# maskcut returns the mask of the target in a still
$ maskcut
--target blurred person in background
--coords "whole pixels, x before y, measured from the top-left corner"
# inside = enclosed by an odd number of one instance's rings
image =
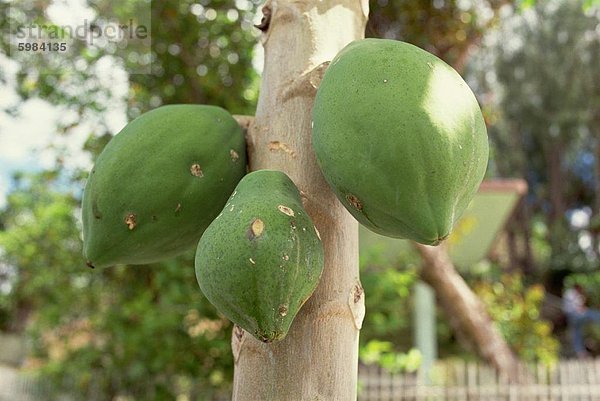
[[[573,348],[578,358],[584,358],[589,356],[586,350],[584,343],[583,328],[588,323],[593,323],[600,324],[600,310],[593,309],[586,306],[586,297],[582,286],[576,283],[572,288],[568,288],[564,293],[562,302],[563,310],[567,316],[569,328],[571,333],[571,339]]]

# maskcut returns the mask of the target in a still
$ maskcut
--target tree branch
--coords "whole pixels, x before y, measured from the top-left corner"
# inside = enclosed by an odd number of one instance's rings
[[[446,250],[443,246],[433,247],[414,243],[424,262],[422,267],[421,274],[422,279],[433,287],[442,307],[445,311],[453,328],[475,345],[476,349],[482,357],[496,368],[498,372],[512,382],[518,382],[524,379],[519,361],[510,348],[495,325],[482,302],[473,292],[455,269]]]

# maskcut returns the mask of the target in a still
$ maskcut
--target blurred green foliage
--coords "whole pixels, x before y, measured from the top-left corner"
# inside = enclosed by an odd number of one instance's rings
[[[376,243],[361,247],[360,253],[361,280],[366,296],[365,301],[367,310],[360,336],[360,350],[359,357],[361,362],[367,364],[377,364],[392,372],[405,371],[413,371],[420,366],[421,360],[420,354],[417,350],[411,349],[413,341],[411,326],[411,290],[417,279],[418,256],[408,247],[402,249],[392,258],[383,255],[390,253],[383,243]]]
[[[57,320],[62,314],[61,306],[57,302],[68,291],[72,290],[72,280],[78,280],[78,275],[73,276],[66,271],[57,274],[62,266],[80,266],[80,236],[74,213],[78,206],[78,201],[72,194],[57,190],[47,191],[48,185],[56,182],[58,173],[52,171],[48,171],[34,176],[19,174],[15,177],[15,188],[8,198],[8,206],[0,215],[2,230],[0,234],[0,246],[1,252],[0,267],[5,289],[0,294],[0,329],[5,330],[16,331],[23,328],[24,319],[29,311],[37,311],[46,306],[48,313],[40,314],[40,319]],[[40,275],[35,272],[48,272],[44,275]]]
[[[208,103],[220,106],[235,114],[252,114],[258,97],[258,74],[251,65],[259,31],[253,27],[253,19],[261,0],[246,0],[234,2],[222,0],[206,0],[199,2],[186,0],[152,2],[152,45],[154,58],[152,64],[152,74],[136,74],[130,78],[131,92],[129,98],[129,112],[131,116],[162,104],[179,103]]]
[[[394,346],[391,342],[375,340],[370,340],[365,346],[360,348],[360,352],[359,356],[361,361],[366,364],[376,364],[384,368],[390,373],[407,372],[415,372],[421,366],[422,360],[422,354],[416,349],[411,349],[405,353],[399,353],[394,350]]]
[[[368,37],[376,37],[401,40],[414,44],[438,56],[460,72],[462,72],[470,56],[471,51],[479,44],[486,32],[498,23],[501,8],[516,3],[512,0],[493,0],[471,1],[450,0],[436,1],[379,0],[370,2],[371,10],[366,33]]]
[[[360,358],[363,363],[376,363],[393,371],[409,371],[414,364],[420,365],[420,358],[410,349],[413,345],[412,318],[413,305],[411,291],[418,277],[419,255],[410,247],[398,248],[397,258],[390,262],[390,258],[381,256],[390,252],[380,244],[373,244],[361,250],[361,279],[365,290],[367,311],[360,339]],[[558,340],[554,337],[552,323],[544,319],[541,314],[545,293],[542,284],[527,284],[521,273],[504,274],[496,265],[491,265],[483,274],[466,274],[465,279],[486,306],[488,311],[512,349],[525,361],[534,362],[553,363],[558,359],[560,347]],[[460,347],[442,311],[438,306],[437,334],[440,357],[458,356],[470,360],[478,359],[474,353]]]
[[[503,176],[518,176],[528,179],[529,193],[525,207],[528,218],[513,226],[516,235],[529,242],[533,230],[544,226],[543,240],[548,246],[543,258],[536,260],[539,267],[580,271],[598,268],[598,234],[592,233],[586,225],[573,225],[569,220],[573,212],[581,212],[591,217],[600,213],[594,165],[598,150],[600,103],[600,37],[600,6],[588,6],[581,0],[560,1],[552,0],[536,3],[518,15],[504,19],[494,41],[481,56],[482,63],[473,67],[478,69],[492,148],[491,173]],[[580,243],[581,236],[590,237],[591,241],[587,241]]]
[[[136,399],[172,399],[179,395],[210,397],[229,393],[232,359],[230,348],[231,324],[216,312],[197,288],[191,253],[170,261],[153,266],[118,267],[97,271],[86,268],[81,259],[80,225],[75,214],[79,199],[60,188],[55,172],[38,174],[20,176],[16,189],[10,194],[8,207],[0,216],[4,229],[0,234],[2,270],[9,275],[10,292],[0,294],[0,329],[16,331],[28,316],[28,331],[33,341],[33,354],[27,362],[28,367],[37,369],[54,383],[52,387],[57,393],[68,392],[86,400],[105,400],[127,395]]]
[[[385,340],[407,349],[412,343],[411,321],[410,308],[410,300],[411,290],[418,277],[417,271],[419,260],[417,255],[408,247],[400,251],[397,257],[391,262],[382,256],[384,250],[381,243],[360,249],[361,281],[366,295],[366,314],[360,339],[362,345],[366,345],[371,339]]]
[[[557,361],[559,349],[559,342],[552,334],[552,324],[541,317],[541,309],[544,298],[544,289],[542,285],[536,284],[528,286],[524,284],[524,279],[520,273],[502,274],[499,280],[482,280],[472,284],[475,292],[485,304],[489,313],[498,326],[505,339],[522,360],[530,362],[540,362],[549,364]]]

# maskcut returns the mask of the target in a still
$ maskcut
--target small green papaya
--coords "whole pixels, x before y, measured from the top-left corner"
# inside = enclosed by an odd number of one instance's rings
[[[437,57],[408,43],[382,39],[364,39],[349,44],[334,58],[326,72],[317,93],[313,109],[313,146],[323,174],[341,202],[360,223],[375,232],[390,237],[411,239],[424,244],[437,245],[445,238],[476,192],[484,176],[488,159],[488,143],[485,123],[475,96],[457,72]]]
[[[86,184],[82,204],[84,255],[90,267],[102,267],[118,264],[141,264],[154,262],[175,256],[196,245],[202,233],[219,212],[236,185],[246,172],[245,140],[240,127],[228,112],[218,107],[202,105],[168,105],[153,110],[132,121],[111,140],[97,159]]]
[[[271,170],[259,170],[245,176],[238,185],[220,214],[206,230],[198,244],[195,261],[196,276],[201,289],[210,302],[225,316],[264,343],[284,339],[295,316],[317,286],[324,264],[323,248],[318,232],[303,207],[298,189],[285,173]]]

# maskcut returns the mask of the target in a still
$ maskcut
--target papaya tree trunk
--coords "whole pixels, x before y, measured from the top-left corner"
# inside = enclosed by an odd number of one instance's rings
[[[592,212],[592,218],[596,219],[600,218],[600,111],[599,111],[595,120],[596,123],[595,128],[596,135],[593,141],[594,153],[594,200]],[[595,255],[600,257],[600,229],[596,226],[592,231],[592,248]]]
[[[598,116],[596,124],[596,134],[594,142],[594,184],[595,194],[593,212],[594,215],[600,215],[600,111]]]
[[[499,373],[511,381],[516,382],[521,379],[522,370],[519,365],[519,361],[514,354],[497,328],[480,300],[469,287],[453,266],[447,252],[443,246],[432,247],[419,244],[415,244],[423,260],[421,278],[434,288],[440,304],[449,320],[453,329],[459,333],[459,337],[466,339],[477,350],[481,357],[496,368]]]
[[[311,145],[311,111],[317,87],[328,62],[349,42],[363,37],[368,13],[368,2],[364,0],[268,0],[263,7],[264,18],[259,27],[263,32],[262,41],[265,51],[264,69],[261,90],[255,118],[249,125],[247,134],[250,170],[276,169],[287,173],[301,191],[304,205],[320,233],[325,251],[325,268],[317,289],[298,314],[286,338],[282,341],[269,344],[261,343],[239,328],[234,328],[232,343],[235,365],[234,370],[233,401],[341,400],[346,401],[356,399],[356,386],[358,359],[358,336],[364,314],[364,294],[359,280],[358,261],[358,224],[338,201],[326,183],[318,167]]]

